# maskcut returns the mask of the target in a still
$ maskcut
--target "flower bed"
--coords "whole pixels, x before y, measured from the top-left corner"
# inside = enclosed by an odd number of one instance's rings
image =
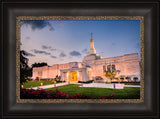
[[[32,89],[21,89],[20,92],[20,98],[23,99],[93,99],[93,98],[87,95],[83,94],[79,94],[71,95],[70,93],[64,92],[59,91],[61,90],[56,89],[56,91],[52,91],[52,90],[47,91],[44,89],[40,89],[36,90]],[[110,95],[104,96],[100,96],[99,99],[113,99],[116,97],[112,94]]]

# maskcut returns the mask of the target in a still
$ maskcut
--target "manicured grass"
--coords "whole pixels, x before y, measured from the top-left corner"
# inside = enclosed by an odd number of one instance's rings
[[[138,87],[124,87],[124,89],[113,89],[103,88],[99,88],[83,87],[79,87],[80,85],[71,84],[69,85],[61,86],[57,87],[60,91],[65,92],[72,93],[70,94],[75,95],[77,93],[81,94],[85,94],[94,98],[98,98],[99,96],[103,95],[105,96],[113,94],[115,95],[116,99],[139,99],[140,97],[140,88]],[[55,88],[50,88],[45,90],[51,90],[55,91],[57,89]]]
[[[29,81],[24,83],[24,88],[31,88],[31,86],[34,87],[41,86],[41,83],[43,83],[43,85],[47,85],[54,84],[54,82],[48,81]]]

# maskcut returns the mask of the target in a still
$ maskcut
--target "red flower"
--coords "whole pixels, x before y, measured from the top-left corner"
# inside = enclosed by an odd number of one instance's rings
[[[99,99],[104,99],[106,98],[102,95],[102,97],[101,95]]]
[[[51,98],[56,99],[93,99],[91,100],[95,99],[85,94],[80,94],[76,93],[75,95],[70,94],[72,93],[62,92],[56,88],[56,92],[55,92],[51,90],[45,91],[47,90],[41,89],[42,90],[27,89],[20,89],[20,97],[23,99],[53,99]],[[112,95],[103,96],[103,95],[98,98],[100,99],[115,99],[115,98],[114,94],[110,94]]]

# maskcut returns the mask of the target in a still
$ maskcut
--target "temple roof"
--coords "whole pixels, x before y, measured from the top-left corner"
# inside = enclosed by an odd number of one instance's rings
[[[87,63],[89,61],[97,60],[98,59],[102,59],[103,57],[97,54],[90,54],[86,56],[85,56],[82,61],[83,63]]]

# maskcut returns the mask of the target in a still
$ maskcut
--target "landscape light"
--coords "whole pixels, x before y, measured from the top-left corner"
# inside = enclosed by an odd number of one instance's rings
[[[21,85],[21,89],[22,88],[25,86]]]

